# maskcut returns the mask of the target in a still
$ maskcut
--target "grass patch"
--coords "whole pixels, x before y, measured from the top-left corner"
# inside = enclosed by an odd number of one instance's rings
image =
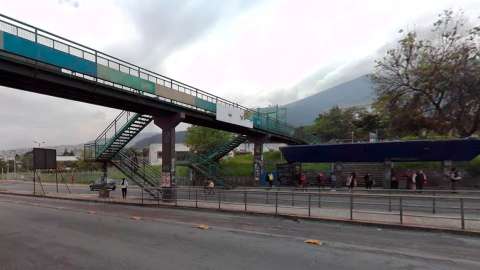
[[[0,191],[9,191],[7,189],[1,188],[0,187]]]
[[[225,158],[220,161],[221,165],[225,167],[227,170],[232,171],[235,175],[240,176],[251,176],[253,169],[253,154],[246,155],[240,156],[235,157]],[[263,171],[276,171],[276,164],[282,163],[286,163],[285,159],[282,157],[281,152],[277,151],[278,152],[268,152],[264,153],[264,161],[266,161],[266,166],[263,167]],[[330,163],[322,163],[316,164],[302,163],[302,169],[307,170],[319,170],[328,171],[332,168]]]

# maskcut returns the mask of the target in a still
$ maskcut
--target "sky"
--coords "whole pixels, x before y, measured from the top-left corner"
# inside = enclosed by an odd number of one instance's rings
[[[161,74],[247,107],[256,107],[290,103],[373,71],[375,60],[381,58],[387,49],[392,48],[400,37],[399,30],[417,27],[429,27],[439,13],[446,9],[463,9],[470,18],[477,18],[480,14],[480,2],[472,0],[338,0],[334,1],[298,0],[102,0],[0,0],[0,13]],[[45,141],[45,145],[80,144],[96,138],[121,111],[113,109],[0,87],[0,150],[4,150],[35,146],[34,141]],[[144,130],[150,132],[162,132],[152,124]],[[176,130],[183,130],[188,126],[182,123]]]

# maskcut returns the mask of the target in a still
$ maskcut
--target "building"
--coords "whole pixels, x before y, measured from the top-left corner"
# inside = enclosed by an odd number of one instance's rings
[[[162,144],[151,144],[149,147],[148,156],[148,160],[149,164],[153,166],[162,164]],[[189,148],[182,143],[176,143],[175,146],[176,153],[189,152]]]

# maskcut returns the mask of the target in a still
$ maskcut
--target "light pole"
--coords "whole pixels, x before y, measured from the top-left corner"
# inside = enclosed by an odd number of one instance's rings
[[[44,142],[40,143],[40,142],[33,141],[34,143],[38,143],[39,146],[38,146],[40,149],[40,145],[46,143]]]

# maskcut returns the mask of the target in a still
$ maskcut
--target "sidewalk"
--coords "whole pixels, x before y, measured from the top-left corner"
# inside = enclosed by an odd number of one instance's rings
[[[32,185],[33,185],[33,181],[25,180],[0,180],[0,183],[4,182],[17,183]],[[73,183],[75,184],[67,183],[67,186],[70,187],[89,187],[89,184],[79,184]],[[56,183],[48,182],[42,182],[41,185],[46,186],[54,186],[58,185]],[[130,187],[129,185],[129,189],[140,189],[140,187],[135,185],[131,185]],[[65,186],[65,183],[61,182],[58,182],[59,187],[61,186]],[[36,185],[40,186],[40,184],[37,180]],[[117,184],[117,188],[121,188],[121,186]]]
[[[98,198],[98,194],[59,194],[33,195],[32,192],[24,191],[0,191],[0,194],[30,196],[40,198],[48,198],[72,200],[99,203],[126,204],[139,206],[164,207],[177,207],[191,209],[208,209],[216,211],[238,212],[242,212],[271,215],[276,215],[288,218],[297,218],[328,221],[347,222],[362,225],[372,225],[414,229],[433,230],[461,233],[480,234],[480,221],[465,220],[465,230],[461,230],[461,221],[459,216],[449,215],[439,215],[410,212],[403,212],[403,224],[400,223],[398,211],[387,212],[385,211],[353,211],[353,220],[350,219],[350,209],[323,208],[313,207],[309,209],[308,207],[293,207],[269,205],[252,205],[241,203],[237,203],[213,201],[208,202],[191,200],[182,200],[171,202],[152,201],[144,198],[143,203],[141,197],[137,197],[131,196],[125,200],[116,195],[109,198]],[[419,215],[414,217],[410,215]]]

